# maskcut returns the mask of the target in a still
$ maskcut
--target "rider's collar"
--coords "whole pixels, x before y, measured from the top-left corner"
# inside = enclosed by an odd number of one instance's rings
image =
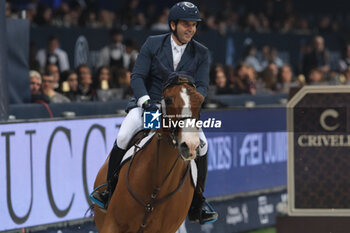
[[[172,33],[170,37],[171,37],[171,46],[174,51],[174,49],[176,50],[182,54],[184,51],[188,43],[180,45],[177,44],[173,38],[173,35],[176,36]]]

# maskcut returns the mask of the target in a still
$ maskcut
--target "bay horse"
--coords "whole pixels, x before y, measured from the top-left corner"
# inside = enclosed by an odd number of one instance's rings
[[[193,197],[194,189],[190,174],[190,161],[196,157],[200,142],[197,127],[180,128],[174,126],[166,128],[162,126],[157,130],[150,142],[121,167],[116,188],[112,196],[106,214],[95,204],[95,223],[100,233],[175,233],[186,218]],[[202,95],[197,92],[194,85],[185,77],[178,76],[175,81],[163,89],[161,105],[162,109],[162,119],[175,122],[180,121],[184,122],[199,119],[200,109],[204,99]],[[106,183],[108,164],[108,158],[99,171],[94,184],[94,189]]]

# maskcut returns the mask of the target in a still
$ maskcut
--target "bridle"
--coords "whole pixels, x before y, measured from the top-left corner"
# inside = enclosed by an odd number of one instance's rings
[[[177,76],[174,80],[165,85],[163,89],[165,90],[167,88],[175,85],[188,84],[193,87],[195,88],[196,87],[194,83],[189,80],[189,78],[182,76]],[[172,97],[163,97],[161,101],[161,108],[162,116],[163,118],[169,120],[167,121],[171,121],[172,117],[168,117],[166,113],[166,106],[172,104]],[[170,125],[170,143],[175,147],[179,146],[178,145],[178,132],[179,128],[175,127],[172,125]],[[179,118],[177,118],[177,121],[184,121],[188,119],[194,119],[197,121],[198,119],[192,115],[193,116],[187,116]]]
[[[140,204],[145,208],[145,214],[139,229],[136,233],[141,233],[145,230],[146,226],[147,220],[154,209],[158,205],[165,202],[181,189],[189,173],[190,167],[190,163],[187,163],[185,172],[184,172],[178,185],[175,189],[165,196],[159,199],[156,199],[158,196],[160,190],[170,176],[174,169],[178,161],[180,156],[177,156],[176,160],[173,163],[169,171],[165,177],[162,181],[160,185],[156,185],[156,178],[159,176],[157,175],[159,168],[159,156],[160,158],[159,151],[160,143],[163,138],[162,134],[158,130],[157,135],[157,147],[156,152],[155,167],[153,175],[153,191],[150,198],[148,202],[143,201],[132,189],[129,181],[129,177],[131,166],[134,160],[136,153],[139,148],[135,144],[135,149],[128,166],[126,177],[126,183],[128,190],[133,198]],[[170,141],[168,141],[175,149],[178,145],[178,128],[172,126],[170,129]],[[192,115],[187,117],[180,118],[180,120],[195,119]],[[178,85],[184,83],[188,83],[188,79],[187,81],[180,82],[175,85]],[[162,100],[162,104],[167,102]],[[170,86],[168,84],[165,88]],[[182,80],[179,76],[178,79]]]

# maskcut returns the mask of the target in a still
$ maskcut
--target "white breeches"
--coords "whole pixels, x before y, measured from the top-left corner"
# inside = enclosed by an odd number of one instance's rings
[[[125,150],[126,149],[129,142],[136,133],[143,129],[143,116],[142,118],[143,109],[140,107],[136,107],[132,109],[131,109],[127,115],[122,123],[118,133],[116,142],[118,147]],[[200,127],[198,134],[199,132],[199,137],[201,141],[200,146],[199,152],[200,156],[202,156],[206,154],[208,149],[208,146],[206,138],[204,133]]]

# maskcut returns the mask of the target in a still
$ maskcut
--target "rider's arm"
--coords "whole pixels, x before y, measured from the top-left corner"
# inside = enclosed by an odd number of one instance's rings
[[[201,58],[198,64],[198,68],[194,78],[195,78],[195,80],[196,90],[205,98],[207,94],[208,90],[209,80],[209,52],[207,48],[201,50],[201,52],[202,54],[198,57],[202,57]]]
[[[143,103],[150,99],[145,86],[145,80],[150,72],[152,59],[152,53],[150,47],[150,39],[148,38],[145,43],[144,43],[136,60],[131,76],[131,87],[133,91],[134,95],[137,100],[137,104],[140,108],[141,107]]]

